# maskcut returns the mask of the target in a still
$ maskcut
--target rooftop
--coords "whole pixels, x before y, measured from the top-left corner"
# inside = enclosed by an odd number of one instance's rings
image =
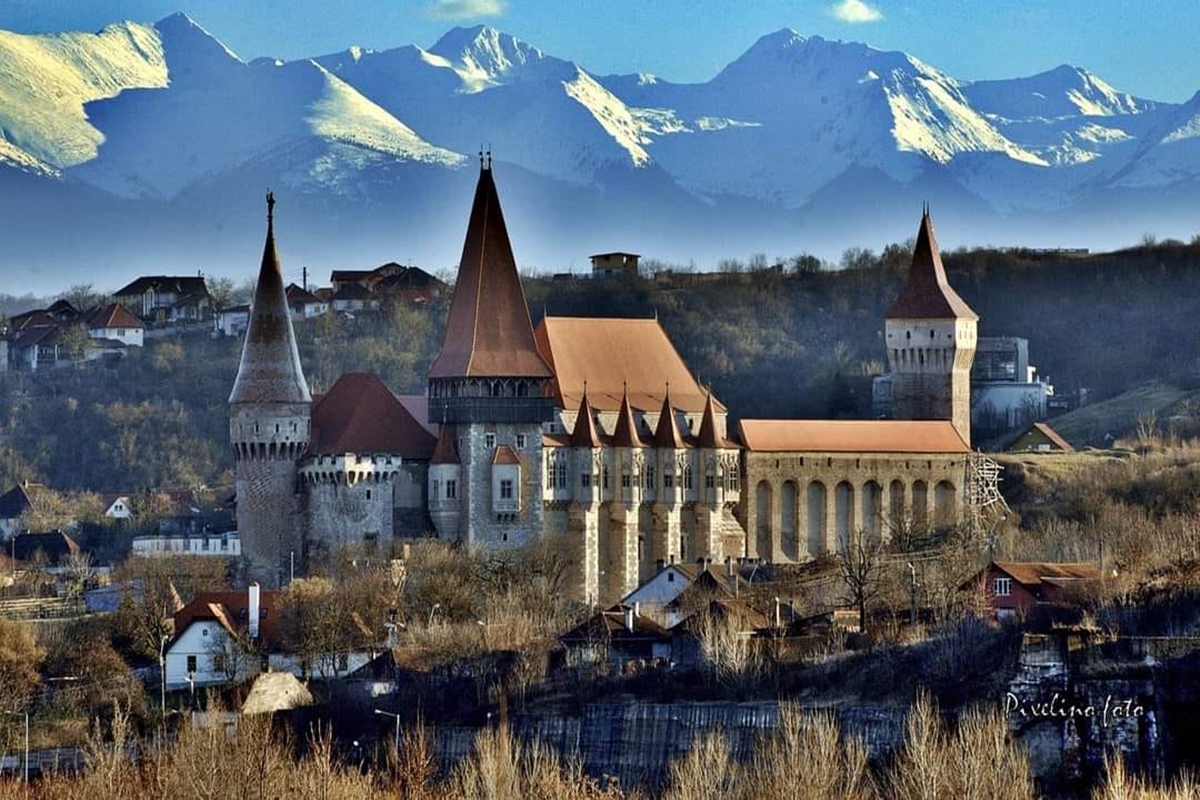
[[[867,453],[957,454],[967,454],[970,449],[949,420],[900,421],[894,420],[742,420],[739,425],[740,438],[747,450],[771,452],[844,452]]]

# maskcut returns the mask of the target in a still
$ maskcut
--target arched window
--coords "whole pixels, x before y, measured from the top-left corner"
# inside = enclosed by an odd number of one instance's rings
[[[683,487],[685,491],[689,491],[693,489],[693,470],[692,465],[688,464],[684,466],[682,480],[683,478]]]
[[[807,534],[809,555],[816,558],[825,548],[826,512],[826,490],[824,484],[818,481],[812,481],[809,485],[807,491],[807,519],[808,527]]]
[[[854,489],[848,482],[842,481],[835,487],[835,528],[839,550],[844,550],[848,547],[850,535],[855,526],[854,501]]]
[[[784,556],[791,561],[799,561],[799,538],[797,534],[797,488],[795,483],[789,480],[784,482],[781,488],[781,546]]]
[[[862,526],[871,536],[875,540],[879,539],[881,531],[882,505],[882,490],[879,484],[872,479],[863,485],[861,502],[862,508]]]
[[[918,532],[924,532],[928,527],[928,487],[924,481],[918,480],[912,484],[912,517],[914,529]]]
[[[943,480],[936,485],[934,494],[935,520],[936,526],[943,529],[951,527],[955,524],[956,510],[956,491],[954,485],[948,481]]]
[[[772,486],[765,480],[758,483],[756,489],[756,529],[758,544],[758,556],[767,558],[771,557],[771,527],[772,505]]]
[[[905,505],[905,486],[903,482],[897,479],[890,482],[889,490],[889,514],[886,525],[890,534],[894,536],[907,529],[909,522]]]

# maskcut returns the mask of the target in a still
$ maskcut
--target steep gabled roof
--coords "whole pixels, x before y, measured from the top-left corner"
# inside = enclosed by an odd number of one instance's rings
[[[718,436],[716,429],[715,410],[711,390],[707,397],[699,430],[696,440],[696,446],[703,448],[716,449],[726,447],[725,442]]]
[[[262,260],[237,376],[229,400],[230,404],[249,403],[310,403],[311,396],[304,378],[288,305],[273,233],[273,194],[268,194],[268,225]]]
[[[588,401],[585,389],[580,405],[570,441],[572,447],[582,447],[597,448],[603,446],[596,428],[594,418],[594,412]]]
[[[623,390],[622,397],[617,419],[612,438],[612,447],[639,448],[645,446],[638,432],[637,426],[632,414],[627,392]]]
[[[249,598],[248,590],[211,591],[199,593],[188,603],[177,610],[173,617],[175,637],[179,637],[195,620],[212,620],[217,622],[232,636],[238,636],[241,628],[248,626]],[[260,614],[258,639],[266,648],[278,644],[280,621],[280,600],[282,595],[280,591],[262,589],[259,598]]]
[[[943,266],[928,209],[923,214],[906,285],[897,299],[886,314],[886,319],[979,319],[975,313],[950,286]]]
[[[430,460],[431,464],[459,464],[460,462],[450,425],[441,425],[439,435],[433,453]]]
[[[144,323],[127,309],[123,304],[113,303],[106,306],[98,306],[86,312],[85,317],[87,326],[90,330],[120,328],[144,328]]]
[[[437,441],[412,415],[396,395],[374,375],[367,373],[350,373],[341,376],[329,390],[314,403],[312,411],[312,436],[309,451],[312,455],[369,454],[396,454],[405,459],[424,460],[431,458]]]
[[[289,305],[314,304],[319,304],[323,302],[317,297],[302,287],[294,283],[289,283],[286,288],[286,297]]]
[[[515,377],[546,378],[551,376],[551,370],[537,348],[526,301],[505,225],[491,169],[485,167],[480,173],[468,226],[441,350],[429,369],[429,378],[478,377]]]
[[[653,441],[655,447],[665,449],[683,449],[685,445],[679,430],[670,396],[669,386],[665,392],[661,410]]]
[[[970,449],[951,422],[944,420],[903,421],[885,420],[747,420],[739,422],[740,438],[747,450],[769,452],[839,452],[941,454],[967,453]]]
[[[33,506],[33,493],[42,487],[36,484],[18,483],[12,489],[0,496],[0,519],[15,519]]]

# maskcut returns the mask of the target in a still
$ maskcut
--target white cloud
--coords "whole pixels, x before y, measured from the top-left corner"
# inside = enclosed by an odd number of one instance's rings
[[[501,16],[506,10],[506,0],[435,0],[432,4],[425,9],[426,15],[431,18],[438,19],[458,20],[485,17]]]
[[[832,16],[841,21],[850,24],[862,24],[880,21],[883,17],[880,11],[863,0],[842,0],[829,9]]]

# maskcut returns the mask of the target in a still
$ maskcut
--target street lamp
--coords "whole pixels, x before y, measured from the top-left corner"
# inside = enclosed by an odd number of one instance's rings
[[[440,603],[435,603],[432,607],[430,611],[427,627],[432,627],[434,615],[437,610],[441,608]]]
[[[165,698],[165,646],[171,637],[166,634],[160,634],[160,650],[159,655],[160,677],[160,696],[161,712],[164,719],[166,715]]]
[[[374,709],[374,714],[378,716],[384,716],[393,718],[395,721],[395,735],[394,742],[398,752],[399,749],[400,735],[400,726],[401,718],[399,714],[386,711],[379,709]]]
[[[23,776],[24,783],[28,786],[29,781],[30,753],[29,738],[30,734],[29,712],[4,712],[6,715],[24,717],[24,753]]]

